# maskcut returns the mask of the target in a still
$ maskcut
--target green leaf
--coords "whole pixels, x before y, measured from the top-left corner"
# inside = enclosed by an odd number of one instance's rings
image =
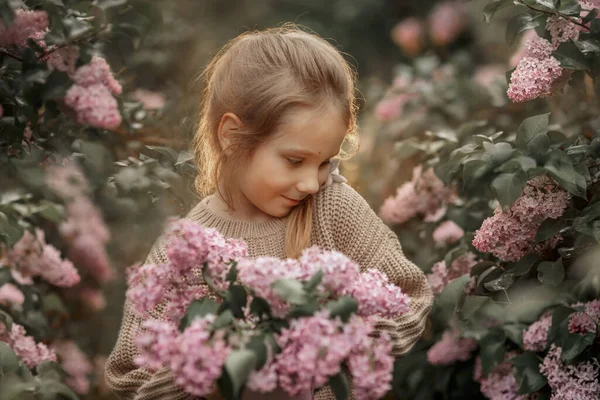
[[[515,377],[519,386],[518,394],[526,394],[535,392],[539,390],[547,384],[547,380],[540,372],[540,360],[535,352],[527,351],[512,358],[509,362],[513,365],[516,372]]]
[[[224,368],[228,376],[232,386],[232,392],[236,398],[240,393],[240,390],[247,380],[248,377],[255,367],[257,362],[257,357],[254,351],[248,349],[234,350],[230,353],[225,362]]]
[[[60,381],[64,381],[66,374],[62,367],[57,362],[51,361],[43,361],[36,366],[36,373],[40,378],[49,379]]]
[[[229,308],[218,315],[213,324],[213,328],[216,330],[222,329],[232,324],[235,320],[235,319],[233,312]]]
[[[231,284],[233,284],[237,279],[237,262],[233,262],[233,264],[230,268],[228,272],[227,271],[226,280]]]
[[[20,361],[18,357],[12,349],[6,342],[0,341],[0,375],[15,372],[19,369]]]
[[[330,311],[330,315],[332,318],[339,317],[343,322],[347,322],[352,315],[358,311],[358,304],[357,300],[350,296],[343,296],[338,299],[329,301],[326,305],[326,308]]]
[[[411,139],[407,140],[401,141],[394,144],[394,157],[400,161],[407,159],[417,154],[425,151],[426,149],[424,146],[417,142]]]
[[[527,147],[526,153],[533,158],[539,162],[545,161],[545,157],[550,147],[550,140],[546,133],[542,133],[533,137],[529,142],[526,147]]]
[[[539,281],[545,285],[556,287],[563,281],[565,276],[565,272],[564,267],[562,263],[562,257],[556,261],[545,261],[541,263],[538,267],[538,277]]]
[[[510,207],[521,194],[527,182],[527,175],[523,170],[518,170],[513,173],[506,173],[498,175],[492,182],[492,187],[500,203],[503,208]]]
[[[508,44],[512,45],[519,34],[524,31],[534,28],[540,24],[539,20],[534,15],[526,14],[520,14],[512,18],[509,22],[508,22],[505,35],[505,39]]]
[[[263,316],[269,317],[272,315],[271,308],[269,304],[265,299],[261,297],[255,296],[252,301],[250,305],[250,313],[254,314],[260,318],[263,318]]]
[[[567,191],[577,196],[585,199],[587,196],[587,183],[584,176],[575,169],[571,160],[563,151],[556,149],[551,151],[548,160],[545,164],[544,167],[559,184]]]
[[[505,353],[504,345],[506,338],[504,333],[499,330],[491,330],[488,334],[483,337],[480,342],[480,356],[484,375],[486,376],[498,365],[503,362]]]
[[[549,239],[559,232],[562,229],[568,226],[569,224],[567,220],[562,218],[553,219],[549,218],[544,220],[536,232],[535,241],[539,243]]]
[[[307,304],[308,298],[307,294],[302,285],[302,283],[294,279],[284,278],[283,279],[279,279],[271,284],[271,286],[276,293],[288,302],[292,304],[299,305]]]
[[[481,261],[483,262],[479,262],[472,267],[470,273],[471,277],[479,275],[485,271],[489,268],[498,264],[497,262],[489,261]]]
[[[510,271],[504,273],[497,278],[491,280],[484,283],[484,287],[488,290],[493,292],[496,291],[507,290],[514,282],[514,274]]]
[[[573,360],[580,354],[590,346],[594,343],[596,336],[596,331],[592,332],[588,332],[584,334],[573,333],[569,333],[564,336],[561,343],[562,351],[561,356],[564,361],[569,362]]]
[[[580,38],[578,40],[574,42],[575,46],[583,53],[595,53],[600,52],[600,41],[596,39],[592,38],[588,38],[584,39]]]
[[[511,157],[514,152],[514,150],[510,144],[506,142],[502,142],[494,144],[488,142],[484,142],[483,146],[487,154],[489,154],[496,163],[500,164],[507,160]]]
[[[522,341],[523,332],[529,325],[522,323],[508,323],[503,326],[503,331],[508,339],[510,339],[513,343],[517,344],[521,348],[523,348],[523,339]]]
[[[531,169],[536,167],[537,163],[535,159],[531,157],[523,155],[519,155],[512,158],[505,162],[499,167],[496,170],[500,172],[514,172],[520,169],[526,172]]]
[[[457,310],[460,303],[464,297],[464,289],[466,285],[470,280],[469,274],[465,274],[449,282],[444,288],[437,299],[439,306],[443,309],[454,312]]]
[[[209,314],[216,314],[219,306],[215,301],[207,297],[198,300],[194,300],[188,307],[184,316],[181,320],[179,327],[179,330],[182,331],[191,324],[194,319],[203,317]]]
[[[586,70],[590,68],[589,62],[586,60],[585,56],[577,46],[571,41],[567,41],[562,43],[552,55],[560,62],[562,68],[576,70]]]
[[[244,287],[240,285],[231,285],[228,290],[226,299],[230,307],[233,314],[236,318],[244,318],[244,314],[243,309],[247,304],[247,295],[246,291]]]
[[[343,372],[341,372],[329,378],[328,384],[329,384],[337,400],[348,400],[350,392],[349,389],[349,385]]]
[[[494,14],[502,8],[507,6],[511,4],[511,1],[505,0],[498,0],[500,1],[495,1],[487,4],[484,8],[483,10],[483,14],[485,22],[489,23]]]
[[[39,379],[40,384],[41,384],[39,389],[36,393],[36,399],[43,400],[79,400],[79,397],[65,384],[59,381],[52,379]]]
[[[308,281],[304,282],[304,288],[307,292],[311,292],[315,290],[318,287],[322,280],[324,276],[324,272],[322,270],[318,270]]]
[[[540,134],[546,133],[548,131],[549,117],[550,113],[533,116],[526,119],[522,122],[517,130],[517,135],[515,143],[520,149],[526,150],[526,145],[536,136]]]
[[[482,160],[469,160],[464,164],[463,169],[462,177],[465,187],[471,187],[477,184],[478,180],[484,176],[489,169],[488,163]]]
[[[513,264],[510,264],[507,269],[513,272],[516,276],[520,276],[528,273],[531,268],[538,260],[537,254],[531,253],[523,257]]]

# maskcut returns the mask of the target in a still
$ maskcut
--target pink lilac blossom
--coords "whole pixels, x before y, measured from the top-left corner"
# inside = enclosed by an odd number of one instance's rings
[[[509,87],[507,93],[508,97],[514,102],[525,102],[536,98],[549,96],[557,89],[555,83],[561,78],[563,71],[558,60],[553,57],[542,59],[538,59],[530,57],[524,57],[519,63],[517,67],[511,76]]]
[[[576,41],[579,36],[579,32],[578,26],[566,19],[558,16],[550,16],[547,20],[546,26],[546,30],[550,32],[554,49],[558,48],[561,42],[565,42],[571,40]]]
[[[79,56],[79,48],[70,46],[56,49],[48,56],[48,65],[50,69],[55,69],[59,71],[67,73],[68,75],[72,77],[75,75],[76,67],[76,63]]]
[[[347,364],[352,377],[355,398],[358,400],[364,400],[382,398],[391,390],[391,385],[394,359],[391,355],[392,346],[387,336],[385,333],[376,338],[372,338],[372,325],[357,316],[353,316],[344,328],[344,332],[347,336],[352,348],[347,360]]]
[[[80,196],[67,204],[67,221],[63,223],[59,226],[60,233],[69,242],[68,256],[73,262],[84,267],[95,279],[101,283],[106,283],[116,277],[116,271],[111,264],[106,250],[106,246],[110,238],[110,233],[104,222],[100,212],[88,198],[84,196]]]
[[[480,229],[476,232],[473,244],[479,251],[490,252],[500,259],[506,261],[516,261],[533,250],[535,245],[535,235],[542,222],[548,218],[556,219],[561,216],[568,204],[570,195],[550,178],[543,176],[538,176],[528,182],[521,195],[506,212],[500,206],[496,209],[493,216],[485,219]]]
[[[465,274],[469,273],[474,265],[478,262],[475,254],[469,252],[458,257],[453,261],[450,268],[447,268],[445,260],[443,260],[434,264],[430,272],[427,276],[428,281],[432,290],[435,294],[440,293],[449,282]]]
[[[570,333],[584,334],[590,332],[595,332],[600,335],[600,331],[598,328],[598,324],[600,324],[600,300],[596,299],[584,304],[580,304],[584,307],[583,311],[571,314],[568,327]]]
[[[347,288],[342,290],[341,294],[347,294],[355,298],[359,304],[358,309],[358,315],[365,316],[378,315],[385,318],[393,318],[410,311],[410,300],[409,296],[403,293],[400,288],[391,283],[386,275],[380,269],[369,269],[353,281],[345,282],[348,286]]]
[[[94,311],[98,311],[103,310],[106,306],[106,300],[104,295],[101,290],[88,287],[84,287],[78,292],[82,302],[89,308]]]
[[[528,51],[528,47],[530,40],[535,37],[538,37],[534,29],[526,30],[522,35],[517,48],[510,58],[509,65],[511,68],[515,68],[521,60],[521,59],[527,55]]]
[[[52,346],[59,358],[61,366],[68,375],[65,381],[65,383],[73,389],[77,393],[82,395],[89,392],[90,382],[88,377],[93,371],[93,366],[84,352],[72,341],[60,341],[52,345]]]
[[[178,323],[185,314],[188,307],[195,299],[199,299],[209,295],[209,288],[205,285],[189,285],[184,288],[177,288],[173,287],[167,291],[164,297],[167,302],[166,316],[168,316],[168,320],[176,324]]]
[[[6,306],[14,304],[17,305],[22,305],[24,301],[24,296],[22,292],[14,285],[10,283],[6,283],[0,287],[0,303]]]
[[[132,97],[136,100],[142,103],[145,109],[160,109],[164,107],[165,103],[165,96],[161,93],[148,90],[144,89],[137,89],[132,93]]]
[[[600,364],[596,358],[592,358],[587,361],[579,363],[567,365],[563,363],[561,356],[562,352],[562,348],[552,344],[548,353],[540,366],[540,371],[547,379],[552,392],[551,400],[569,400],[573,399],[582,400],[595,400],[600,398],[600,385],[598,378],[600,368]]]
[[[89,191],[89,188],[84,174],[76,164],[72,162],[69,162],[64,165],[57,164],[48,166],[46,172],[45,178],[47,184],[57,195],[66,200],[71,200],[80,196]]]
[[[547,311],[535,322],[531,324],[528,328],[523,331],[523,341],[524,349],[527,350],[538,352],[545,350],[548,344],[547,342],[548,338],[548,332],[552,323],[552,311]]]
[[[48,28],[49,20],[46,11],[27,11],[23,9],[18,9],[15,13],[14,19],[10,25],[6,26],[4,22],[0,21],[0,47],[6,47],[14,45],[23,45],[28,38],[41,33],[45,34],[46,29]]]
[[[126,295],[128,300],[133,306],[135,311],[141,315],[150,310],[160,303],[164,297],[167,288],[169,275],[170,271],[167,264],[147,264],[135,269],[128,277],[128,289]]]
[[[431,347],[427,353],[427,360],[433,365],[449,365],[459,361],[466,361],[470,359],[473,352],[478,346],[475,340],[468,338],[461,338],[459,330],[446,330],[443,334],[442,338]]]
[[[139,350],[139,355],[135,357],[134,361],[138,366],[142,366],[152,371],[156,371],[164,366],[168,364],[176,350],[176,343],[179,333],[174,325],[165,321],[149,320],[143,323],[133,339]]]
[[[480,389],[482,394],[490,400],[528,400],[533,398],[528,395],[520,395],[517,393],[519,386],[514,375],[512,366],[510,360],[518,354],[515,352],[506,352],[504,361],[497,366],[486,376],[483,375],[483,370],[480,357],[476,359],[474,374],[474,379],[480,383]]]
[[[110,67],[104,58],[94,55],[89,63],[78,68],[75,73],[73,78],[76,84],[82,87],[88,87],[100,84],[104,86],[112,95],[120,95],[122,92],[122,87],[112,74]]]
[[[352,349],[353,343],[348,339],[352,336],[345,336],[342,331],[342,322],[338,319],[330,319],[327,311],[322,311],[310,317],[292,320],[289,328],[283,329],[276,339],[282,350],[275,358],[276,368],[280,386],[291,396],[319,387],[325,384],[330,377],[340,372],[341,362],[345,360]]]
[[[223,366],[231,350],[224,340],[222,331],[218,331],[211,337],[209,326],[216,319],[212,314],[204,318],[195,319],[187,329],[180,335],[175,343],[174,351],[169,363],[176,383],[189,393],[196,396],[203,396],[212,393],[216,381],[221,375]]]
[[[438,46],[446,46],[453,42],[465,29],[468,23],[467,14],[464,4],[459,1],[445,1],[437,4],[431,12],[428,18],[430,36],[433,43]]]
[[[65,99],[65,103],[75,111],[77,115],[77,121],[82,124],[88,124],[100,128],[109,129],[113,129],[117,127],[121,124],[122,118],[118,108],[117,102],[108,89],[103,84],[96,84],[85,87],[77,85],[73,85],[67,92]]]
[[[275,281],[285,278],[296,279],[302,265],[299,261],[291,259],[283,260],[273,257],[260,257],[254,260],[246,259],[239,260],[237,267],[238,271],[238,278],[242,284],[248,287],[253,291],[255,296],[261,297],[267,301],[271,307],[273,315],[278,317],[282,317],[289,311],[290,306],[271,286]]]
[[[422,171],[422,165],[413,169],[413,175],[411,181],[405,183],[397,189],[397,194],[385,200],[379,212],[380,216],[384,222],[397,224],[404,223],[418,214],[423,214],[426,220],[433,220],[432,216],[436,215],[444,204],[452,201],[452,191],[444,185],[442,181],[436,176],[432,168]]]
[[[81,280],[77,270],[70,261],[61,259],[59,251],[52,246],[45,243],[44,231],[37,229],[35,238],[29,231],[25,231],[23,237],[8,251],[7,258],[7,262],[17,270],[19,274],[26,278],[31,278],[37,276],[41,276],[46,280],[54,285],[64,287],[70,287],[76,285]]]
[[[277,383],[278,375],[277,377],[276,365],[273,361],[264,365],[260,370],[251,372],[248,378],[248,383],[247,381],[246,387],[250,390],[255,392],[266,393],[274,391],[277,387]]]
[[[424,31],[423,23],[418,19],[414,17],[410,17],[401,21],[395,25],[391,32],[392,41],[402,49],[407,55],[412,56],[416,55],[421,51],[422,47]]]
[[[299,258],[300,266],[300,274],[296,279],[306,280],[319,270],[322,270],[324,274],[321,286],[325,289],[339,294],[349,283],[357,280],[360,276],[360,269],[359,265],[348,258],[342,253],[334,251],[324,251],[316,245],[304,250]],[[304,270],[307,273],[303,274]]]
[[[410,99],[414,97],[414,94],[405,93],[401,93],[389,98],[384,99],[379,102],[376,106],[375,115],[379,120],[384,121],[389,121],[394,119],[398,117],[402,114],[405,105]]]
[[[27,335],[24,327],[14,322],[9,332],[4,324],[0,324],[0,341],[4,341],[9,345],[24,364],[31,368],[33,368],[40,363],[48,360],[53,361],[57,360],[54,350],[50,349],[43,343],[36,343],[33,337]]]
[[[433,240],[439,244],[449,244],[453,243],[457,241],[464,236],[464,230],[453,221],[444,221],[437,227],[433,233]]]

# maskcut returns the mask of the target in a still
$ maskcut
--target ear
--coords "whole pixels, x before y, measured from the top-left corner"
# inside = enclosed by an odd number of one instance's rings
[[[218,128],[218,137],[222,150],[227,152],[227,148],[230,144],[232,138],[243,125],[242,121],[234,114],[229,112],[222,115]]]

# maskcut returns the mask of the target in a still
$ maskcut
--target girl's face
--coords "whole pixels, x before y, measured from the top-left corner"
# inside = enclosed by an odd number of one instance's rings
[[[242,203],[236,206],[237,212],[243,212],[246,218],[259,219],[266,217],[284,217],[307,196],[316,194],[329,175],[330,160],[338,154],[346,134],[347,128],[338,111],[333,107],[318,109],[306,107],[297,107],[290,110],[283,116],[282,123],[270,140],[259,146],[246,168],[239,174],[239,185]]]

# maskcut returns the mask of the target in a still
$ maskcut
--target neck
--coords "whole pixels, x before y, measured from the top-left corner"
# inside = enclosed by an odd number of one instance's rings
[[[274,217],[266,214],[256,207],[241,194],[233,194],[232,203],[233,201],[232,207],[227,203],[218,190],[208,197],[208,206],[211,211],[226,218],[250,222],[263,222],[275,219]]]

